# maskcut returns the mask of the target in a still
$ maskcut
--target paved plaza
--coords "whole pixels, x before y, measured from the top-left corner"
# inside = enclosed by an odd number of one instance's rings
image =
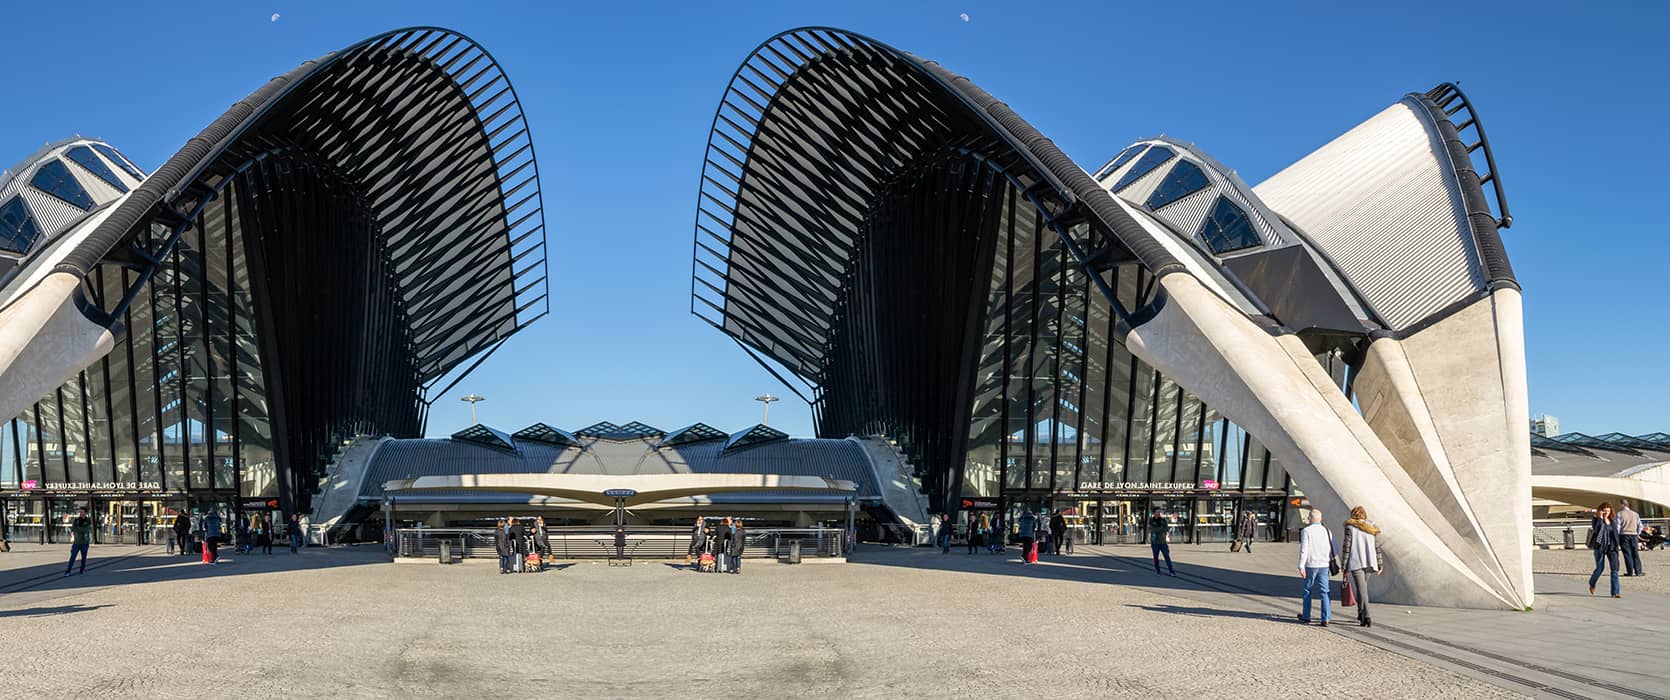
[[[1078,554],[1026,568],[1005,557],[866,546],[850,564],[785,565],[750,561],[741,576],[700,575],[669,564],[643,561],[629,568],[584,562],[536,575],[499,576],[487,561],[453,566],[390,563],[376,548],[353,547],[234,557],[214,567],[163,554],[159,548],[98,547],[86,576],[62,578],[62,549],[23,545],[0,559],[0,615],[7,629],[9,672],[0,677],[0,697],[113,693],[120,695],[471,696],[512,693],[561,696],[924,696],[1035,697],[1050,694],[1174,697],[1272,697],[1300,688],[1354,697],[1478,697],[1549,696],[1560,687],[1527,685],[1531,670],[1494,661],[1503,678],[1466,665],[1485,657],[1420,640],[1430,634],[1473,650],[1494,628],[1565,647],[1571,676],[1633,684],[1621,692],[1591,684],[1582,697],[1650,697],[1665,693],[1664,679],[1569,663],[1611,626],[1670,609],[1663,594],[1643,593],[1605,602],[1556,590],[1543,595],[1536,613],[1494,613],[1382,607],[1374,629],[1305,627],[1290,621],[1294,602],[1260,589],[1295,589],[1298,577],[1277,577],[1294,556],[1291,546],[1270,544],[1251,556],[1179,544],[1179,578],[1157,577],[1147,567],[1145,548],[1079,548]],[[1519,660],[1538,663],[1536,654],[1519,649]]]

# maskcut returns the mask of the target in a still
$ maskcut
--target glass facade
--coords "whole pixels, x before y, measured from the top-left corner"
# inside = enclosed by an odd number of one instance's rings
[[[1002,190],[992,265],[979,302],[979,360],[973,372],[967,446],[961,465],[960,497],[1003,498],[1013,516],[1023,507],[1067,510],[1085,542],[1142,541],[1141,520],[1158,508],[1173,521],[1177,540],[1226,541],[1241,508],[1278,514],[1288,487],[1285,471],[1245,431],[1160,372],[1133,356],[1117,336],[1116,313],[1097,283],[1034,209],[1012,187]],[[1139,307],[1152,292],[1150,275],[1138,265],[1126,262],[1096,273],[1126,309]],[[1265,534],[1276,538],[1280,529],[1271,525]]]

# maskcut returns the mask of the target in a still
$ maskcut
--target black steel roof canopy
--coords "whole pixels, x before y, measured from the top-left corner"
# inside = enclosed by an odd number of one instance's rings
[[[1002,174],[1033,204],[1079,264],[1096,271],[1132,259],[1160,276],[1183,265],[1054,144],[1013,111],[961,75],[869,38],[837,29],[810,27],[783,32],[760,45],[735,73],[716,112],[700,182],[694,237],[692,313],[733,337],[770,369],[760,355],[780,364],[817,393],[825,378],[841,297],[875,205],[902,171],[947,149],[958,149]],[[1156,290],[1144,309],[1124,309],[1099,275],[1091,275],[1121,320],[1153,311],[1164,299]]]

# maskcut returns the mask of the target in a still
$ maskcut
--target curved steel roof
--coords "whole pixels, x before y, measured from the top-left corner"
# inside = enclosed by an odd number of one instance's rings
[[[211,123],[140,185],[95,229],[56,264],[56,269],[84,275],[105,259],[155,256],[155,251],[127,250],[135,233],[154,222],[180,232],[217,196],[220,185],[248,164],[272,154],[301,150],[323,161],[362,189],[392,265],[424,381],[431,383],[547,312],[543,212],[532,140],[513,87],[489,53],[464,35],[440,28],[418,27],[388,32],[308,62],[268,82]]]

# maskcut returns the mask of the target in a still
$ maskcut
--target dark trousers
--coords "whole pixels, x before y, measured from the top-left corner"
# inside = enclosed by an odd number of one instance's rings
[[[1168,573],[1175,575],[1175,571],[1171,559],[1169,548],[1169,544],[1163,539],[1158,539],[1150,543],[1153,557],[1154,567],[1156,574],[1162,573],[1159,564],[1161,556],[1163,555]]]
[[[293,554],[297,553],[301,545],[301,537],[300,533],[291,533],[289,536],[290,549]]]
[[[1589,579],[1590,590],[1594,589],[1604,569],[1609,565],[1610,569],[1610,589],[1611,595],[1617,595],[1621,593],[1618,569],[1619,563],[1618,551],[1614,550],[1609,551],[1597,549],[1592,551],[1595,559],[1595,567]]]
[[[1643,571],[1639,553],[1639,548],[1640,539],[1639,535],[1630,535],[1626,534],[1620,536],[1624,567],[1627,575],[1643,575]]]
[[[74,567],[78,553],[81,560],[80,569],[80,573],[85,573],[86,559],[89,549],[89,543],[74,543],[72,546],[68,565],[66,569],[66,575],[70,574]]]

